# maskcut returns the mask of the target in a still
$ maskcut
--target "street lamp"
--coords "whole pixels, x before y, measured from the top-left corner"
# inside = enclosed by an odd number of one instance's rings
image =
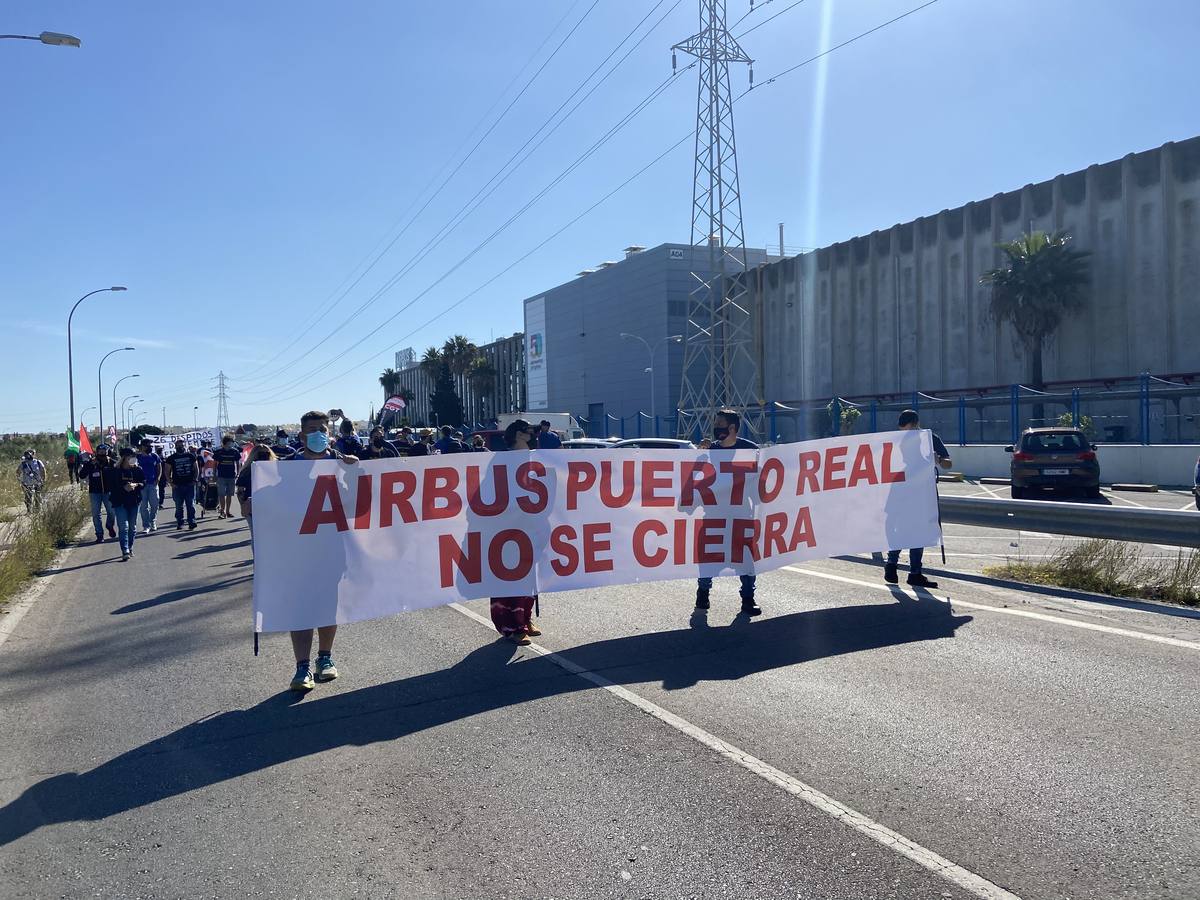
[[[35,40],[47,45],[81,47],[81,40],[71,35],[61,33],[44,31],[37,35],[0,35],[0,39],[14,39]]]
[[[72,342],[71,327],[73,315],[77,307],[86,299],[94,294],[109,291],[119,292],[127,289],[123,286],[114,286],[107,288],[99,289],[84,295],[72,307],[68,317],[68,360],[69,380],[70,410],[72,428],[77,427],[74,418],[73,371]]]
[[[140,376],[138,373],[124,376],[116,381],[113,386],[113,401],[114,429],[117,423],[117,409],[116,390],[120,383],[127,379]],[[101,438],[103,441],[104,435],[102,432]]]
[[[133,399],[135,403],[140,401],[134,398],[140,398],[139,394],[125,396],[121,402],[121,415],[120,430],[126,431],[126,422],[129,415],[129,410],[134,404],[128,402]]]
[[[102,439],[104,434],[103,409],[102,368],[104,363],[109,357],[115,353],[125,351],[131,351],[136,349],[132,347],[116,348],[101,358],[98,368],[99,426],[101,437]],[[113,412],[115,418],[116,412],[114,408]],[[72,410],[73,408],[73,399],[72,401]]]
[[[638,335],[627,333],[620,333],[620,337],[634,339],[641,342],[646,348],[649,354],[650,365],[645,370],[650,376],[651,415],[657,427],[657,418],[655,404],[654,360],[658,348],[665,342],[679,342],[683,340],[683,336],[679,334],[669,335],[661,339],[652,346],[643,338]]]
[[[193,406],[194,422],[194,431],[198,431],[197,416],[198,406]]]
[[[88,412],[97,408],[94,406],[90,407],[86,407],[80,414],[80,418],[81,424],[86,416]]]

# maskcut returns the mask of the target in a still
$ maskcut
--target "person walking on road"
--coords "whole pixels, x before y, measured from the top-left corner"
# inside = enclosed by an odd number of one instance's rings
[[[74,484],[78,483],[78,471],[80,452],[74,445],[67,447],[64,451],[63,455],[68,474],[69,483]]]
[[[532,612],[537,600],[536,596],[491,597],[490,613],[493,624],[501,635],[512,642],[523,646],[531,643],[531,637],[543,634],[532,620]],[[507,426],[504,437],[506,451],[529,451],[533,449],[537,431],[530,422],[518,418]]]
[[[222,446],[213,453],[216,469],[216,479],[218,499],[218,518],[223,519],[231,518],[231,505],[235,488],[235,482],[241,468],[241,453],[235,446],[234,436],[226,434],[222,440]]]
[[[738,436],[740,425],[740,414],[732,409],[721,409],[715,414],[711,450],[740,449],[758,449],[758,444]],[[741,614],[751,617],[760,615],[762,611],[755,601],[756,576],[752,574],[738,576],[740,580]],[[700,577],[697,582],[696,605],[697,610],[708,610],[710,606],[710,597],[713,581],[712,577]]]
[[[296,663],[296,672],[290,684],[291,689],[297,691],[311,690],[317,681],[326,682],[337,678],[339,674],[332,657],[332,649],[337,629],[336,624],[317,627],[318,653],[314,670],[311,660],[313,629],[301,629],[290,632]],[[340,453],[332,447],[329,435],[329,414],[315,410],[302,415],[300,438],[303,442],[301,450],[293,460],[308,460],[339,459],[348,464],[358,463],[357,457]]]
[[[289,437],[287,431],[283,429],[278,429],[275,436],[275,442],[270,448],[276,459],[281,460],[291,459],[295,455],[295,451],[289,442]]]
[[[115,469],[115,477],[110,484],[109,497],[115,512],[119,540],[123,562],[132,558],[138,511],[146,485],[146,478],[133,449],[125,446],[120,452],[119,463]]]
[[[163,461],[159,454],[153,450],[153,446],[150,438],[143,438],[140,443],[140,451],[136,456],[145,478],[145,483],[139,508],[143,534],[156,531],[156,517],[160,506],[158,489],[163,478]]]
[[[924,548],[913,548],[908,550],[909,558],[909,574],[906,583],[912,586],[929,589],[937,588],[937,583],[926,578],[922,570]],[[952,462],[948,450],[938,435],[931,432],[936,465],[944,469],[951,468]],[[888,550],[884,573],[885,583],[898,584],[898,564],[901,550]],[[898,430],[919,430],[921,427],[918,412],[909,408],[899,413]]]
[[[216,472],[216,465],[210,441],[202,441],[198,457],[199,470],[194,492],[194,505],[199,508],[199,518],[204,519],[207,508],[206,502],[209,486],[213,484]]]
[[[183,440],[176,440],[175,445],[175,452],[167,457],[164,461],[172,490],[172,499],[175,509],[175,518],[178,530],[183,529],[185,506],[189,531],[196,528],[194,500],[199,471],[199,462],[196,456],[188,450]]]
[[[18,476],[23,488],[25,504],[27,513],[31,513],[36,509],[40,509],[42,495],[46,480],[46,472],[44,464],[37,458],[35,450],[31,448],[24,451],[22,459],[18,466]]]
[[[252,500],[252,463],[260,461],[278,461],[271,447],[264,445],[256,445],[252,451],[245,465],[243,465],[236,479],[236,490],[242,516],[246,519],[248,527],[253,537]]]
[[[88,491],[92,518],[97,544],[104,541],[104,529],[101,523],[100,510],[105,510],[105,524],[110,538],[116,538],[114,511],[109,496],[109,486],[116,477],[115,467],[111,463],[108,457],[108,448],[106,444],[98,444],[93,456],[81,465],[79,475],[81,483],[86,483]]]

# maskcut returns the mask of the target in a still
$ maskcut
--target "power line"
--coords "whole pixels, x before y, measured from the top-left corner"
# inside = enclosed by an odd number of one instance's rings
[[[748,34],[760,28],[799,5],[806,1],[804,0],[796,0],[793,3],[766,19],[756,24],[737,35],[737,39],[739,40]],[[739,19],[731,28],[735,28],[743,19]],[[773,0],[767,0],[768,3]]]
[[[313,329],[315,325],[357,286],[362,280],[391,249],[428,207],[441,193],[536,80],[597,6],[599,0],[594,1],[498,116],[421,207],[375,257],[367,268],[297,336],[273,357],[249,373],[244,378],[267,367],[280,358]],[[582,0],[576,0],[547,36],[542,43],[469,134],[474,133],[545,45],[550,38]],[[445,169],[440,170],[409,206],[409,211]],[[408,216],[406,211],[401,220]]]
[[[660,0],[592,71],[524,143],[450,220],[372,295],[357,308],[336,328],[325,337],[330,337],[338,332],[379,299],[426,258],[460,225],[464,222],[543,145],[623,63],[670,14],[683,0],[677,0],[667,11],[578,101],[574,106],[547,131],[545,129],[563,109],[588,83],[666,0]],[[259,394],[277,390],[276,386],[243,390],[247,394]],[[361,339],[351,346],[345,353],[361,344]],[[541,137],[533,146],[529,146],[540,133]],[[568,174],[576,166],[568,167]],[[505,226],[516,220],[514,216]],[[492,234],[483,246],[493,238]]]

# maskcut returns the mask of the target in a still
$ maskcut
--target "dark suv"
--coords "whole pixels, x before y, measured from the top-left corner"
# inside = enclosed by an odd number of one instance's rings
[[[1081,491],[1091,497],[1100,497],[1100,472],[1095,447],[1081,430],[1068,428],[1049,427],[1028,429],[1024,432],[1017,447],[1009,446],[1004,449],[1011,454],[1011,496],[1015,499],[1036,495],[1047,489],[1058,491]]]

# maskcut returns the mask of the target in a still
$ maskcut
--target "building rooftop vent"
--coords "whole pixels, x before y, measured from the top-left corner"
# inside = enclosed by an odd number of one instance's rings
[[[597,270],[589,268],[584,269],[577,273],[577,276],[583,276],[594,273]]]
[[[605,261],[599,264],[598,268],[608,268],[617,265],[617,261]]]
[[[630,245],[629,247],[623,248],[627,258],[628,258],[637,253],[644,251],[646,248],[640,245]]]

